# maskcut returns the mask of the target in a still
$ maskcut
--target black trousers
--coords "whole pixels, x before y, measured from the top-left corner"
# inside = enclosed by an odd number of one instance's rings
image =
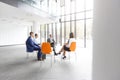
[[[53,48],[54,54],[56,54],[55,48],[55,44],[53,43],[51,43],[51,47]]]

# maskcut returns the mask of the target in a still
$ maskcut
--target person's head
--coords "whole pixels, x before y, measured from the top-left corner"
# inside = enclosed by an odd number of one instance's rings
[[[50,34],[49,37],[52,38],[52,34]]]
[[[30,32],[30,36],[33,37],[34,37],[34,33],[32,32]]]
[[[35,37],[36,38],[38,38],[38,34],[36,32]]]
[[[69,35],[69,38],[74,38],[74,35],[72,31]]]

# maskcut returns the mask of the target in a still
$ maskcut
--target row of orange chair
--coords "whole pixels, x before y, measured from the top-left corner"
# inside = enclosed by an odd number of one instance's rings
[[[41,51],[44,54],[48,55],[48,54],[51,55],[51,66],[52,66],[52,55],[51,52],[52,52],[51,46],[49,42],[43,42],[41,46]],[[75,52],[75,49],[76,49],[76,42],[72,42],[70,46],[70,52]],[[54,56],[54,62],[55,62],[55,56]],[[70,59],[70,54],[69,54],[69,59]],[[76,54],[76,53],[75,54]],[[76,55],[75,56],[76,56]]]
[[[41,46],[41,49],[42,53],[48,55],[46,54],[51,54],[52,50],[50,45],[51,44],[47,42],[43,42]],[[76,42],[72,42],[70,46],[70,52],[75,52],[76,46]],[[52,64],[52,55],[51,57],[51,66]],[[76,52],[75,54],[75,58],[78,58],[76,56]],[[69,61],[70,59],[70,53],[69,55]],[[55,61],[55,55],[54,57],[54,63]]]

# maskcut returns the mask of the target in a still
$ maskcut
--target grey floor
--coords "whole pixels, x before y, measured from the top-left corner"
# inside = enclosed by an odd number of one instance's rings
[[[50,56],[47,56],[46,62],[45,60],[44,62],[38,61],[36,59],[36,54],[31,54],[30,53],[29,58],[26,58],[25,46],[10,46],[6,47],[0,47],[0,80],[91,80],[91,76],[92,60],[92,53],[91,48],[77,48],[76,52],[77,54],[77,59],[76,61],[75,56],[72,52],[70,62],[68,58],[66,60],[62,60],[61,62],[61,57],[60,55],[56,57],[56,59],[55,64],[53,60],[52,63],[52,67],[50,61]],[[59,49],[58,47],[57,49]],[[68,52],[67,54],[69,54]]]

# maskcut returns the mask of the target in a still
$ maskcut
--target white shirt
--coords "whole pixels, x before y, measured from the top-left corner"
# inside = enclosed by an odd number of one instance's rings
[[[34,41],[36,44],[40,44],[40,40],[38,38],[34,38]]]
[[[53,38],[50,38],[50,43],[53,43],[54,42]]]
[[[68,44],[65,46],[69,48],[72,42],[76,42],[75,38],[71,38],[67,40],[69,41]]]

